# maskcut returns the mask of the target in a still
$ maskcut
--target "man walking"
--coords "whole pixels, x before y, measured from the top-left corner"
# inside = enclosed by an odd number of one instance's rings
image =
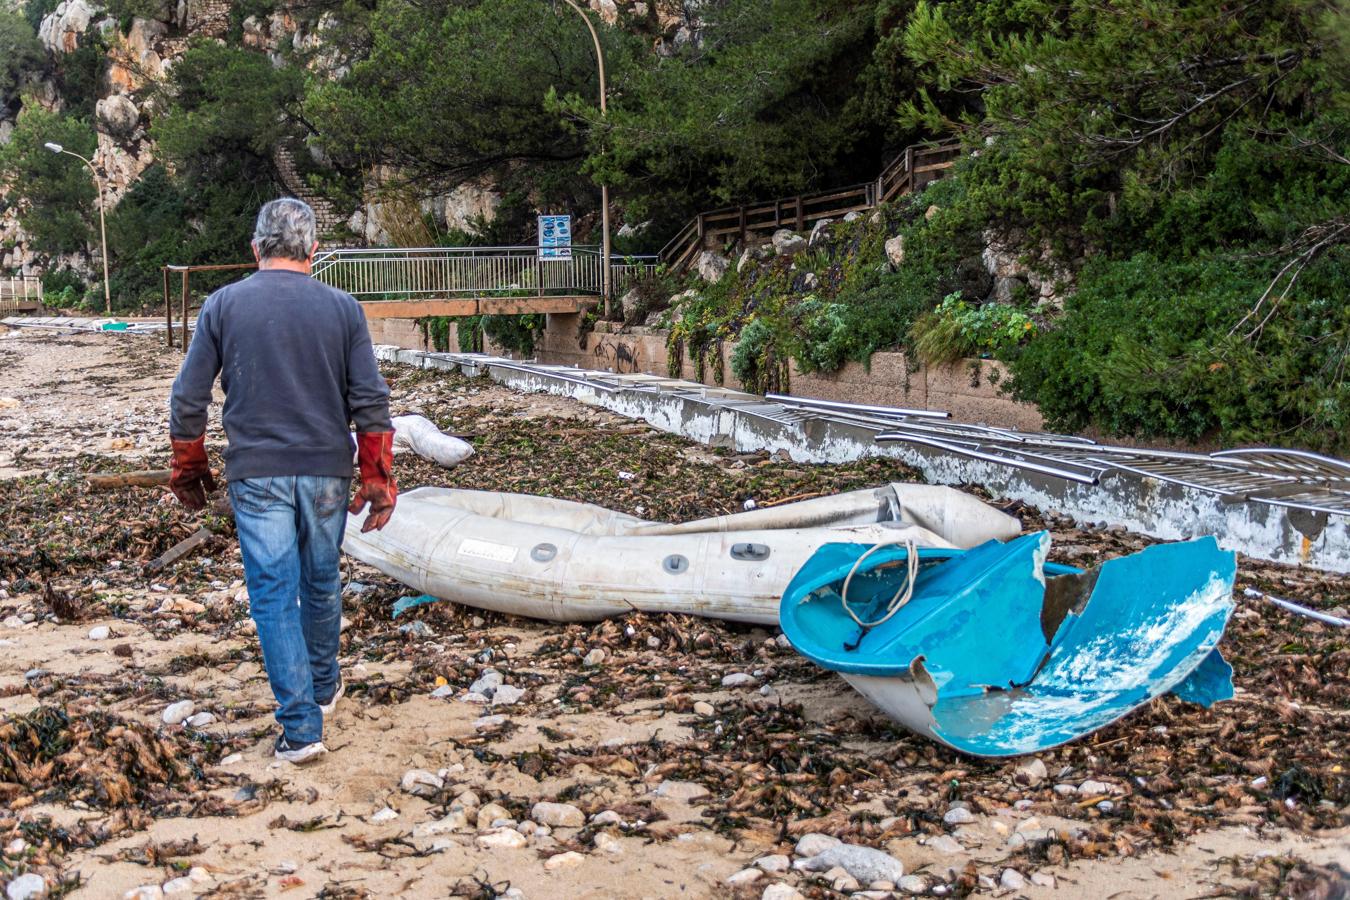
[[[362,531],[382,528],[394,510],[397,490],[391,472],[393,435],[388,406],[389,389],[378,371],[362,310],[353,297],[309,277],[317,245],[314,213],[304,202],[287,198],[266,203],[258,213],[252,245],[259,271],[212,294],[201,308],[192,342],[172,390],[170,431],[174,453],[170,489],[188,509],[202,509],[214,484],[205,453],[205,429],[213,382],[219,373],[225,397],[222,420],[228,440],[225,474],[241,548],[250,604],[283,732],[275,744],[277,757],[298,765],[327,753],[322,741],[323,719],[344,692],[337,661],[341,607],[340,554],[353,466],[350,423],[355,423],[361,484],[349,511],[357,513],[370,504]]]

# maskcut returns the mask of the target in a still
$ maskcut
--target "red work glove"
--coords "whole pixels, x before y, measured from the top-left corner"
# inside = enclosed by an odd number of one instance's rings
[[[217,489],[208,463],[203,436],[191,441],[172,439],[173,460],[169,485],[172,492],[185,507],[194,511],[202,509],[206,506],[207,495]]]
[[[357,432],[358,462],[361,481],[348,511],[358,515],[369,502],[370,509],[361,530],[365,533],[383,528],[391,516],[396,504],[397,488],[392,472],[393,432]]]

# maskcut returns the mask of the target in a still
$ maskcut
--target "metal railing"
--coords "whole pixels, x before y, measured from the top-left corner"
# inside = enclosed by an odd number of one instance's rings
[[[33,276],[8,276],[0,279],[0,311],[36,310],[40,308],[43,298],[43,286],[40,278]]]
[[[313,276],[356,297],[370,299],[400,299],[513,296],[600,295],[602,291],[602,258],[597,248],[573,247],[570,259],[542,259],[536,246],[505,247],[339,249],[321,252],[314,261]],[[611,266],[615,290],[622,290],[656,267],[656,257],[627,258]]]

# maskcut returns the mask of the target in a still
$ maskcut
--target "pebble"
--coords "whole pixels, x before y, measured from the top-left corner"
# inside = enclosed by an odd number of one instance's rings
[[[495,690],[491,699],[491,704],[495,706],[502,705],[504,706],[516,704],[525,694],[525,689],[509,685],[502,685]]]
[[[885,852],[864,846],[841,843],[803,861],[800,867],[808,871],[827,871],[838,866],[860,882],[888,881],[894,883],[904,875],[903,863]]]
[[[123,895],[124,900],[158,900],[164,896],[162,888],[156,884],[144,885],[126,891]]]
[[[791,640],[784,634],[780,634],[774,639],[776,645],[780,648],[785,650],[792,649]]]
[[[386,806],[373,814],[368,818],[368,822],[376,824],[391,821],[399,817],[399,813],[391,807]]]
[[[946,812],[943,817],[944,823],[950,826],[968,824],[975,822],[975,816],[967,809],[963,807],[953,807]]]
[[[953,838],[947,835],[940,835],[929,839],[926,843],[926,846],[940,853],[950,854],[965,853],[965,848]]]
[[[698,701],[694,703],[692,708],[694,713],[701,716],[712,716],[715,712],[715,708],[712,704],[705,701]]]
[[[585,817],[581,810],[574,805],[550,802],[538,802],[531,808],[531,818],[537,823],[551,827],[560,827],[579,828],[585,824]]]
[[[721,687],[737,687],[754,685],[756,681],[754,677],[747,673],[733,673],[727,675],[722,678],[721,683]]]
[[[26,873],[11,880],[6,889],[6,897],[10,900],[28,900],[43,897],[47,894],[47,886],[42,876],[35,873]]]
[[[776,883],[766,887],[761,897],[761,900],[805,900],[804,896],[791,885]]]
[[[1013,779],[1015,783],[1025,786],[1036,786],[1046,779],[1048,775],[1047,767],[1041,759],[1037,758],[1028,762],[1018,765],[1014,772]]]
[[[583,665],[592,667],[601,665],[606,658],[606,653],[604,649],[600,648],[595,648],[588,652],[583,659]]]
[[[1077,793],[1078,788],[1071,784],[1063,783],[1055,785],[1053,789],[1055,793],[1061,796],[1069,796]]]
[[[453,806],[444,817],[435,821],[417,825],[413,831],[413,837],[428,837],[466,830],[469,824],[467,810],[461,806]]]
[[[478,704],[487,704],[491,701],[487,695],[477,692],[471,691],[459,698],[464,702]]]
[[[1108,784],[1095,780],[1090,779],[1083,781],[1078,788],[1078,793],[1088,796],[1106,795],[1113,792]]]
[[[397,630],[401,633],[417,637],[429,637],[434,636],[434,631],[424,622],[420,620],[416,620],[399,626]]]
[[[193,893],[196,890],[196,886],[190,878],[186,877],[179,877],[166,882],[162,887],[164,895]]]
[[[456,688],[448,684],[446,685],[442,685],[431,692],[430,697],[438,699],[448,697],[452,695],[455,692]]]
[[[111,635],[111,629],[107,626],[97,626],[88,631],[88,639],[95,641],[100,641],[108,639]]]
[[[655,636],[647,637],[646,644],[649,649],[660,649],[662,645],[661,640]]]
[[[477,827],[481,830],[486,830],[492,827],[494,823],[500,820],[509,820],[512,816],[507,809],[497,803],[489,803],[479,808],[476,821]]]
[[[592,825],[600,826],[614,824],[622,824],[622,817],[616,812],[612,810],[606,810],[592,816],[590,820]]]
[[[1097,809],[1105,813],[1113,812],[1114,806],[1111,800],[1103,800],[1096,804]]]
[[[219,761],[218,765],[222,766],[235,765],[243,760],[242,754],[238,753],[232,753],[223,758]]]
[[[729,876],[725,879],[725,883],[732,886],[743,885],[752,883],[762,877],[764,873],[761,869],[753,868],[747,868],[738,871]]]
[[[474,840],[478,846],[485,849],[496,849],[500,848],[515,849],[525,847],[529,841],[524,835],[512,828],[497,828],[485,834],[480,835]]]
[[[606,853],[615,855],[624,853],[621,841],[606,832],[597,832],[593,839],[593,843],[596,849]]]
[[[660,783],[654,791],[655,796],[690,802],[710,795],[710,791],[702,785],[694,782],[666,780]]]
[[[809,833],[802,836],[795,846],[794,852],[799,856],[808,858],[817,856],[827,850],[842,845],[842,841],[829,835],[817,833]]]
[[[1052,874],[1037,872],[1030,876],[1031,883],[1041,887],[1056,888],[1057,884],[1056,880]]]
[[[835,867],[823,873],[825,878],[836,892],[846,893],[858,890],[860,886],[859,882],[844,869],[840,867]]]
[[[754,861],[754,865],[766,872],[777,873],[786,871],[790,866],[790,859],[786,855],[778,854],[774,854],[761,857]]]
[[[194,728],[201,729],[215,722],[217,717],[208,712],[200,712],[185,718],[184,723]]]
[[[903,877],[896,883],[898,889],[906,893],[919,894],[927,893],[929,889],[929,882],[925,877],[917,875],[908,875]]]
[[[580,853],[573,851],[568,851],[549,857],[544,863],[544,868],[548,871],[556,871],[567,868],[572,868],[585,862],[586,857]]]
[[[4,627],[15,629],[22,628],[25,624],[23,619],[16,615],[12,615],[5,618],[3,622]]]
[[[435,774],[423,769],[413,769],[404,773],[401,782],[401,788],[404,792],[423,797],[434,797],[444,786],[444,780]]]
[[[1002,872],[1000,877],[999,884],[1004,889],[1016,891],[1024,889],[1026,885],[1026,880],[1021,873],[1014,869],[1010,868],[1005,868]]]
[[[169,705],[162,713],[162,721],[168,725],[178,725],[194,713],[195,706],[192,700],[182,700]]]
[[[16,856],[22,854],[28,849],[28,842],[22,838],[16,838],[9,843],[5,848],[5,854],[9,856]]]
[[[473,726],[476,730],[481,731],[493,729],[499,727],[504,724],[507,720],[504,715],[487,715],[474,720]]]

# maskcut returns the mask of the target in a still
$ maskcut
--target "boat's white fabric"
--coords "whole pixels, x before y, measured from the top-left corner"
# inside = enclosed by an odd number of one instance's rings
[[[594,505],[524,495],[434,488],[418,488],[400,496],[397,510],[384,530],[362,535],[358,522],[348,523],[345,552],[423,593],[485,609],[561,621],[587,621],[632,611],[676,612],[776,625],[781,594],[803,563],[823,544],[839,541],[869,543],[912,540],[919,547],[964,547],[1020,533],[1019,521],[951,488],[897,484],[674,526],[648,522]]]
[[[474,453],[472,446],[461,439],[443,433],[428,419],[419,415],[407,415],[392,418],[395,451],[408,450],[448,468],[459,464]]]

